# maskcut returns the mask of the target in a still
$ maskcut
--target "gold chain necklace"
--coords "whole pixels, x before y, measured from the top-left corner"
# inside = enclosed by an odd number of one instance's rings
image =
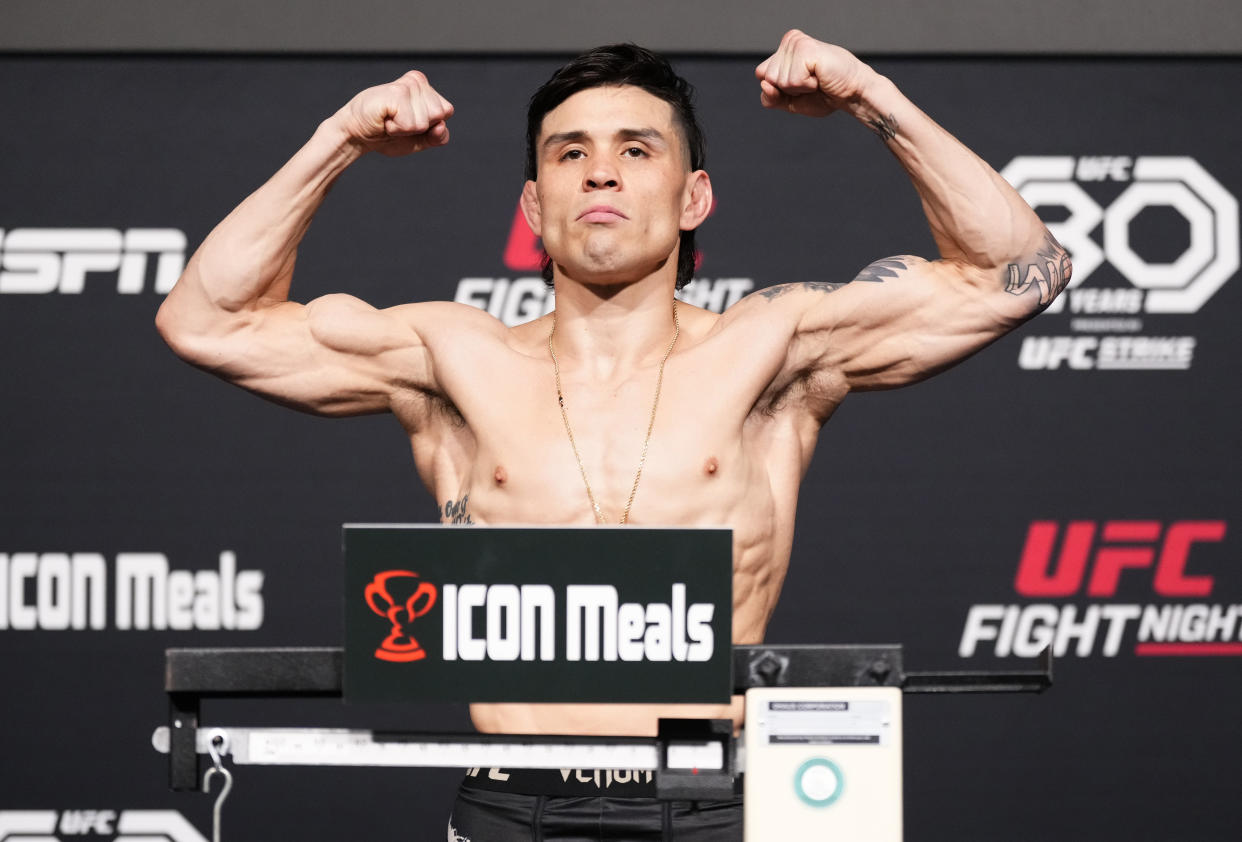
[[[619,520],[620,525],[627,523],[648,453],[648,448],[653,428],[660,396],[665,365],[679,337],[680,328],[677,312],[677,302],[674,298],[673,309],[674,335],[659,364],[656,388],[648,425],[637,470],[627,503]],[[553,364],[559,405],[564,425],[584,483],[589,500],[592,506],[598,523],[608,523],[592,491],[583,462],[578,450],[565,407],[559,367],[553,346],[557,322],[554,310],[551,331],[548,338],[548,348]]]

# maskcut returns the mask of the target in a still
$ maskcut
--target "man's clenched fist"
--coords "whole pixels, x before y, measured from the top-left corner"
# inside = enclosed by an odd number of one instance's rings
[[[821,117],[848,106],[860,96],[865,86],[875,75],[873,70],[848,51],[816,40],[798,30],[791,30],[784,35],[777,51],[756,68],[756,76],[760,81],[761,103],[764,107],[784,110],[803,115]]]
[[[377,151],[390,156],[406,155],[429,147],[444,145],[450,139],[446,120],[453,115],[453,106],[435,91],[424,74],[418,71],[410,71],[394,82],[366,89],[358,94],[332,118],[351,140],[367,151]]]

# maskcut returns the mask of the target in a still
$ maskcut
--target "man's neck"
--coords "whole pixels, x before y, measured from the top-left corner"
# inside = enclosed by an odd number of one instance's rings
[[[561,277],[556,277],[555,314],[556,322],[555,347],[558,358],[577,368],[585,366],[592,376],[608,378],[617,373],[657,362],[664,354],[673,335],[673,281],[652,276],[631,284],[598,288]]]

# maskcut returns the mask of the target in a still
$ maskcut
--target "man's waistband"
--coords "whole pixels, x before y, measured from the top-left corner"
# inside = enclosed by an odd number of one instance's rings
[[[481,768],[468,770],[462,786],[472,788],[529,795],[544,795],[566,797],[643,797],[652,798],[656,797],[655,776],[651,770],[583,769],[494,769]]]

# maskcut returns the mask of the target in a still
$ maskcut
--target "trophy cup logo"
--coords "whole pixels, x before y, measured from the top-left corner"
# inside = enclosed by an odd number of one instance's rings
[[[409,630],[415,619],[426,614],[435,604],[437,599],[437,588],[430,583],[420,580],[417,573],[405,570],[389,570],[377,574],[365,590],[364,596],[368,606],[374,613],[387,619],[393,625],[389,634],[374,654],[377,659],[393,662],[411,662],[424,659],[427,653]],[[393,594],[394,589],[401,595],[412,588],[412,592],[403,599]]]

